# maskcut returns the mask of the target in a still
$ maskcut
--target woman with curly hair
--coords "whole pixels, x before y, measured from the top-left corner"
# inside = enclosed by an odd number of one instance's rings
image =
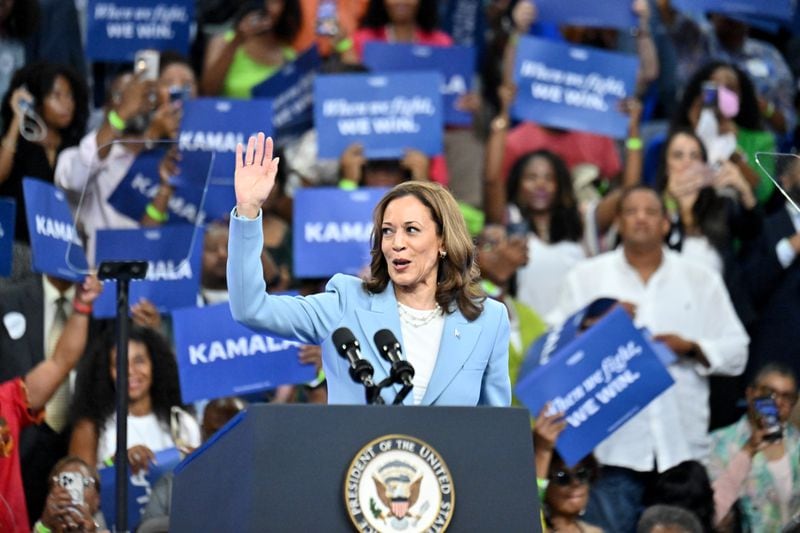
[[[251,0],[246,2],[236,17],[235,29],[216,36],[210,41],[206,51],[201,84],[202,95],[246,99],[250,98],[252,89],[275,73],[286,63],[296,58],[296,53],[291,44],[299,32],[302,19],[300,0]]]
[[[573,188],[571,176],[563,160],[549,150],[537,150],[524,155],[518,159],[511,169],[506,186],[508,221],[511,232],[527,236],[530,255],[529,262],[517,272],[516,289],[518,298],[543,316],[550,312],[557,301],[560,281],[572,266],[586,257],[587,251],[582,242],[584,235],[584,223]]]
[[[373,366],[375,383],[393,374],[391,365],[381,356],[383,343],[376,334],[387,328],[395,334],[415,372],[412,377],[413,393],[404,398],[406,403],[430,405],[485,405],[508,406],[511,394],[508,369],[509,315],[502,304],[486,297],[478,282],[475,248],[454,197],[445,189],[435,183],[412,181],[399,184],[388,192],[374,209],[370,271],[367,281],[338,273],[329,281],[325,292],[301,298],[267,294],[260,259],[263,246],[262,206],[274,185],[279,161],[273,158],[273,143],[261,133],[249,139],[245,154],[242,145],[237,146],[235,184],[237,203],[231,218],[228,260],[228,287],[233,317],[249,327],[312,344],[322,344],[322,355],[330,403],[364,404],[364,388],[351,379],[349,362],[338,355],[338,328],[350,328],[361,344],[361,355]],[[390,389],[382,396],[387,403],[394,400],[396,391]]]
[[[29,243],[28,227],[25,212],[22,182],[23,177],[34,177],[53,183],[57,156],[66,148],[77,145],[84,133],[88,116],[88,90],[85,82],[70,67],[44,62],[26,65],[15,73],[0,107],[0,117],[5,126],[0,143],[0,195],[14,198],[17,203],[17,215],[15,229],[15,241]],[[37,129],[30,129],[31,119],[25,115],[26,109],[32,110],[42,121]],[[23,136],[21,130],[29,131]]]
[[[128,380],[129,407],[128,422],[128,458],[132,469],[137,472],[154,459],[154,452],[173,447],[192,448],[200,445],[200,429],[193,417],[180,409],[181,400],[176,360],[166,339],[153,329],[134,326],[130,330]],[[92,465],[101,466],[114,457],[116,450],[116,415],[115,411],[116,353],[113,327],[97,340],[91,347],[77,378],[73,413],[74,426],[69,449],[70,455],[75,455]],[[177,428],[172,425],[173,417],[177,419]]]
[[[364,45],[370,41],[375,41],[391,43],[408,43],[438,46],[449,46],[453,44],[451,37],[442,31],[437,29],[437,2],[433,0],[370,0],[367,10],[361,21],[361,28],[354,34],[353,39],[357,56],[362,58]]]
[[[756,153],[761,152],[776,152],[775,137],[766,128],[762,120],[755,89],[748,75],[734,65],[721,61],[713,61],[698,69],[688,82],[681,101],[672,119],[671,129],[692,128],[702,140],[708,153],[710,163],[714,164],[729,161],[735,164],[754,189],[758,202],[771,211],[775,206],[770,201],[775,189],[765,170],[760,168],[756,161]],[[781,200],[775,205],[783,205]]]

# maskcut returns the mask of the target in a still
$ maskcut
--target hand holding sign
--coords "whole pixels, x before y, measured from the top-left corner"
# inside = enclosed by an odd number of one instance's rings
[[[257,137],[251,136],[248,141],[246,151],[243,155],[243,147],[241,143],[237,143],[234,183],[237,203],[236,207],[239,214],[248,218],[256,218],[261,207],[269,195],[274,185],[279,163],[279,158],[273,158],[273,141],[271,137],[265,137],[264,133],[258,133]]]
[[[128,449],[128,460],[131,470],[134,474],[138,474],[141,471],[148,471],[148,464],[155,462],[155,455],[150,448],[144,445],[137,445]]]

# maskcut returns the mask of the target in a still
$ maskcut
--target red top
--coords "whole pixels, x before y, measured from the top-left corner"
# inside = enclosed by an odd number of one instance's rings
[[[376,29],[374,28],[362,28],[356,31],[353,36],[354,47],[359,59],[362,59],[364,46],[368,42],[373,41],[377,41],[386,43],[391,41],[388,36],[386,27]],[[453,46],[453,39],[443,31],[435,30],[429,32],[417,28],[415,32],[413,44],[437,46]]]
[[[26,505],[22,482],[19,452],[19,437],[21,429],[33,423],[39,423],[44,415],[44,410],[34,414],[29,409],[24,384],[20,377],[0,384],[0,532],[29,533],[31,529],[28,520]]]
[[[523,122],[510,131],[507,136],[502,167],[502,179],[507,179],[512,166],[520,157],[529,152],[541,149],[546,149],[554,153],[563,159],[570,170],[575,166],[582,163],[589,163],[597,166],[602,177],[612,178],[619,174],[622,168],[619,154],[615,143],[611,138],[595,134],[573,130],[565,131],[557,131],[544,128],[531,122]]]

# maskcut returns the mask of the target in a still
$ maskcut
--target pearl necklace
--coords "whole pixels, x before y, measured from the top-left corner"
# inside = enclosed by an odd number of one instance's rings
[[[407,309],[406,309],[404,305],[398,302],[397,305],[400,318],[407,325],[417,328],[424,326],[431,322],[441,311],[440,304],[436,303],[435,308],[422,315],[414,314]]]

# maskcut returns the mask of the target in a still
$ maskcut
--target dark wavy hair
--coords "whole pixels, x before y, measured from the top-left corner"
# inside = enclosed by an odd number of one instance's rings
[[[722,67],[731,68],[736,74],[740,89],[740,107],[739,112],[733,119],[738,126],[751,130],[763,130],[763,125],[754,86],[748,75],[735,65],[722,61],[712,61],[697,70],[690,79],[686,86],[682,99],[673,116],[671,129],[686,128],[693,128],[689,118],[689,111],[697,98],[701,95],[703,83],[709,80],[715,70]]]
[[[380,201],[374,210],[373,219],[370,277],[364,284],[364,288],[371,293],[382,293],[387,287],[390,280],[387,263],[382,251],[382,226],[384,214],[389,203],[396,199],[407,196],[413,196],[428,208],[437,228],[437,235],[441,236],[446,255],[439,263],[437,284],[435,298],[443,312],[452,312],[454,304],[469,321],[475,320],[481,314],[486,295],[478,283],[479,271],[476,261],[476,250],[458,206],[451,193],[439,185],[431,182],[409,181],[400,184],[391,189]]]
[[[708,474],[704,466],[696,461],[690,460],[681,463],[661,473],[656,482],[652,495],[653,501],[649,504],[660,504],[673,505],[689,511],[699,519],[705,531],[713,531],[714,507],[713,491]]]
[[[41,13],[41,9],[38,1],[30,0],[16,0],[8,17],[4,20],[0,22],[0,32],[8,37],[18,39],[25,39],[34,33],[38,28]]]
[[[8,89],[0,105],[0,118],[6,129],[12,123],[13,113],[10,102],[12,94],[16,89],[24,85],[34,98],[36,112],[41,116],[43,115],[43,101],[53,89],[56,78],[61,75],[66,79],[72,90],[75,107],[72,120],[68,126],[59,132],[62,138],[62,147],[66,148],[78,144],[84,135],[89,114],[88,105],[88,89],[85,81],[69,66],[46,62],[37,62],[25,66],[16,71],[12,78]]]
[[[281,41],[288,44],[294,41],[300,30],[302,25],[302,8],[299,0],[283,0],[283,9],[272,30],[275,36]],[[251,0],[242,6],[237,13],[234,19],[234,28],[238,25],[239,21],[251,12],[264,9],[264,0]]]
[[[713,187],[708,186],[700,190],[692,209],[693,214],[702,233],[717,250],[722,254],[729,240],[730,233],[726,203],[716,192]],[[659,193],[664,194],[667,189],[668,182],[667,167],[667,161],[669,146],[677,135],[686,135],[694,139],[700,147],[703,162],[707,160],[707,154],[702,141],[691,128],[679,127],[671,131],[663,145],[656,177],[656,187]]]
[[[71,412],[73,423],[82,419],[90,419],[99,431],[115,410],[115,384],[112,380],[110,370],[111,353],[116,344],[115,330],[110,326],[103,334],[95,339],[89,347],[77,375],[74,401]],[[171,407],[181,405],[181,398],[177,362],[167,339],[160,333],[150,328],[132,325],[130,331],[130,340],[146,345],[152,368],[152,381],[149,393],[154,413],[161,423],[169,425]]]
[[[385,0],[370,0],[368,7],[360,22],[360,27],[376,29],[382,28],[392,22],[389,17],[388,10],[386,9]],[[423,31],[428,33],[437,29],[438,21],[438,9],[436,0],[419,0],[418,9],[416,15],[416,25]]]
[[[525,219],[530,222],[532,215],[528,209],[519,203],[518,196],[521,183],[526,166],[535,158],[545,159],[551,166],[556,178],[556,192],[550,210],[550,243],[556,243],[562,241],[581,241],[583,234],[583,224],[578,208],[578,204],[573,188],[571,176],[565,162],[559,156],[548,150],[543,149],[526,153],[515,162],[509,173],[507,185],[507,202],[517,205]],[[535,224],[530,223],[531,230],[536,232]]]

